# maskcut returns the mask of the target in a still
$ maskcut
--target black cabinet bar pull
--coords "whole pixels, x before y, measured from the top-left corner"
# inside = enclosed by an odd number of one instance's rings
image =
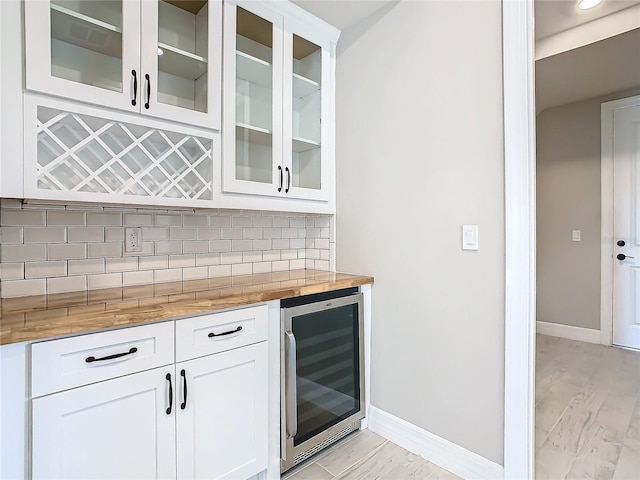
[[[291,183],[291,178],[290,171],[288,167],[286,167],[287,179],[287,186],[285,190],[285,193],[288,193]]]
[[[150,78],[149,74],[145,74],[146,86],[146,98],[145,109],[149,109],[150,98],[151,88],[150,82]]]
[[[135,106],[137,102],[137,74],[136,70],[132,70],[131,73],[133,77],[133,97],[131,101],[132,105]]]
[[[222,336],[228,335],[239,332],[244,328],[242,326],[238,326],[236,329],[217,334],[212,332],[208,334],[208,336],[209,338]]]
[[[169,383],[169,406],[166,410],[166,414],[169,415],[171,414],[173,401],[173,391],[172,387],[171,374],[167,373],[165,378]]]
[[[138,349],[136,347],[132,347],[128,352],[125,352],[111,355],[99,358],[95,358],[94,356],[90,356],[85,359],[85,363],[90,363],[98,361],[102,361],[109,360],[121,357],[132,354],[137,352]]]
[[[282,168],[283,167],[279,166],[278,167],[280,178],[279,186],[278,188],[278,192],[280,192],[282,191],[283,183],[283,175]]]
[[[183,378],[183,401],[181,404],[181,408],[183,411],[186,407],[187,401],[187,385],[186,372],[183,368],[180,373]]]

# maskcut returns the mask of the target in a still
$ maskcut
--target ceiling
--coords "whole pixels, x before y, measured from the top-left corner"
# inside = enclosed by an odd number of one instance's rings
[[[294,3],[339,29],[344,30],[354,25],[365,18],[369,16],[379,9],[390,3],[393,3],[398,0],[291,0]]]
[[[640,4],[640,0],[603,0],[601,4],[589,10],[581,10],[577,8],[578,0],[535,0],[535,34],[536,40],[558,33],[633,6]]]
[[[556,55],[536,61],[536,107],[537,113],[553,106],[575,102],[632,88],[640,85],[640,28],[635,30]]]

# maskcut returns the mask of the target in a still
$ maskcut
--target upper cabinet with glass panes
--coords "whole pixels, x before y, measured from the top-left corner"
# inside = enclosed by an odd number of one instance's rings
[[[28,89],[76,100],[139,113],[213,129],[220,129],[220,111],[222,18],[222,1],[213,0],[51,0],[25,2],[26,84]]]
[[[243,0],[231,0],[225,3],[224,18],[224,44],[223,193],[253,194],[290,199],[328,201],[333,191],[333,127],[334,95],[332,76],[332,51],[339,32],[328,26],[295,10],[295,6],[290,10],[265,8],[265,3]]]

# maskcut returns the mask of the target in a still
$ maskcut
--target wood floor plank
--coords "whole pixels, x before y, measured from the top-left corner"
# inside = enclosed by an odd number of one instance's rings
[[[332,447],[323,455],[316,459],[316,462],[323,468],[335,476],[340,474],[352,466],[368,457],[386,442],[384,438],[368,430],[364,430],[359,434],[353,437]]]
[[[290,480],[330,480],[335,477],[332,475],[316,463],[314,462],[309,464],[298,470],[295,470],[292,474],[284,476],[283,479]]]
[[[385,475],[395,468],[405,467],[420,458],[392,442],[386,442],[383,446],[376,451],[374,455],[369,456],[351,467],[336,477],[336,480],[354,479],[363,480],[371,480],[384,478]],[[406,478],[404,477],[395,477],[398,478]]]
[[[621,453],[622,445],[622,437],[615,433],[610,431],[605,427],[599,426],[596,434],[592,436],[582,453],[576,456],[567,477],[571,479],[587,478],[597,480],[611,480],[615,472],[616,466]]]
[[[637,480],[640,476],[640,449],[636,449],[624,443],[621,450],[620,456],[617,463],[613,477],[613,480]]]

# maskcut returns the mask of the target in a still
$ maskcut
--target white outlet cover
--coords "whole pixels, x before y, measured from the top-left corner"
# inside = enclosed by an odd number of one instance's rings
[[[133,253],[142,252],[142,228],[125,228],[125,253]]]

